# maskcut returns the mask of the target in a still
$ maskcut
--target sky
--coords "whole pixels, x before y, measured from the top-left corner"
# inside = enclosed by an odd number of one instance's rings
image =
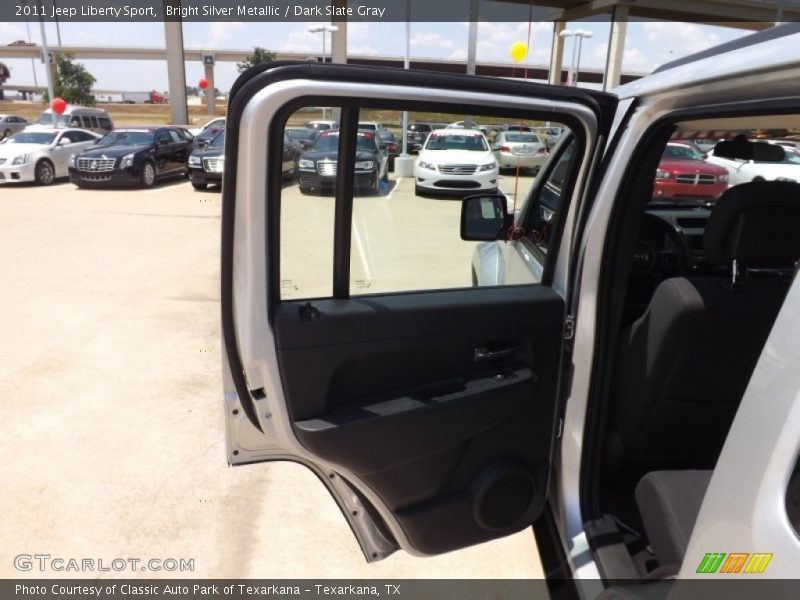
[[[663,63],[747,34],[746,30],[696,24],[652,21],[629,23],[623,62],[623,72],[647,73]],[[321,23],[301,23],[231,22],[201,23],[184,23],[184,43],[187,48],[214,49],[249,49],[258,46],[274,51],[321,53],[322,35],[307,32],[308,27]],[[530,27],[530,40],[527,57],[519,64],[548,65],[553,25],[549,22],[523,23],[499,23],[481,22],[479,26],[477,60],[512,64],[508,49],[516,41],[527,42]],[[61,42],[65,45],[88,46],[164,47],[164,27],[162,23],[115,23],[61,23]],[[167,90],[166,61],[79,60],[97,78],[96,89],[126,91]],[[411,58],[439,58],[465,60],[469,25],[465,22],[440,23],[411,23]],[[402,56],[405,51],[405,23],[364,23],[348,23],[348,55]],[[604,67],[610,29],[609,22],[575,22],[567,26],[592,31],[593,37],[583,41],[581,66]],[[28,85],[34,84],[31,60],[3,60],[11,69],[12,82]],[[29,38],[26,22],[18,23],[0,23],[0,45]],[[235,64],[219,62],[215,71],[216,87],[226,92],[237,77]],[[186,63],[187,84],[194,86],[203,75],[203,68],[198,61]],[[57,40],[55,24],[46,25],[47,42],[53,47]],[[29,25],[31,41],[40,43],[39,22]],[[569,67],[573,43],[569,38],[565,44],[564,67]],[[39,85],[45,81],[44,64],[35,64]]]

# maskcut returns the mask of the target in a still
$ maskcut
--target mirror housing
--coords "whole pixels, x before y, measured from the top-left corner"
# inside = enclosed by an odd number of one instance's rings
[[[505,238],[506,233],[513,223],[513,216],[508,213],[506,196],[500,194],[469,195],[462,200],[460,234],[463,241],[493,241]]]

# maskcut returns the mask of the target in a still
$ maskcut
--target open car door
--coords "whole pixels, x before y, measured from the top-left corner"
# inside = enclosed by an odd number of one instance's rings
[[[581,203],[614,115],[616,100],[608,94],[517,81],[397,70],[332,65],[271,63],[243,73],[232,91],[228,116],[223,192],[222,311],[228,462],[234,466],[281,459],[301,463],[318,474],[342,510],[369,561],[380,560],[399,548],[418,555],[433,555],[507,535],[533,524],[544,509],[560,418],[559,390],[566,317],[572,238]],[[462,261],[458,201],[425,198],[422,185],[470,188],[494,186],[501,192],[515,188],[516,224],[505,240],[470,246]],[[404,110],[443,121],[425,155],[441,156],[438,166],[420,157],[413,176],[388,173],[374,162],[373,132],[358,130],[358,121],[375,120],[378,113],[395,124]],[[524,199],[513,176],[499,174],[486,140],[500,130],[502,119],[565,123],[569,132],[542,166],[520,152],[518,164],[540,169]],[[321,105],[339,124],[339,129],[323,132],[310,150],[299,157],[294,180],[281,177],[283,129],[300,126]],[[430,254],[401,277],[395,274],[414,247]],[[464,133],[450,129],[442,114],[468,115]],[[496,278],[489,285],[478,280],[492,267]],[[466,164],[462,156],[488,156],[479,164]],[[389,229],[368,229],[369,218]],[[490,115],[493,125],[472,126]],[[426,182],[425,168],[436,175]]]

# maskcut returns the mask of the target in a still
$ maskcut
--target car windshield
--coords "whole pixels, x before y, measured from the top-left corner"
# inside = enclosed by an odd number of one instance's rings
[[[393,133],[389,132],[382,132],[378,134],[378,136],[381,141],[388,142],[393,142],[395,141],[395,137]]]
[[[216,148],[223,148],[225,139],[225,132],[224,131],[219,134],[210,142],[209,146]]]
[[[97,143],[101,146],[124,145],[147,145],[153,143],[154,139],[154,130],[117,130],[108,133]]]
[[[48,145],[53,142],[57,134],[53,132],[21,132],[9,138],[6,142],[8,144],[41,144]]]
[[[480,134],[443,134],[431,133],[425,146],[426,150],[436,151],[443,150],[487,151],[488,149],[484,137]]]
[[[692,160],[703,161],[702,155],[694,148],[686,145],[668,144],[665,148],[662,157],[667,159]]]
[[[43,125],[53,125],[53,114],[45,112],[37,119],[36,124]],[[55,122],[57,126],[67,126],[69,123],[70,115],[61,115],[57,116]]]
[[[313,150],[318,151],[338,151],[339,137],[339,132],[332,133],[323,133],[316,141],[313,146]],[[357,142],[357,150],[366,151],[376,150],[372,133],[359,132]]]
[[[536,135],[524,133],[512,133],[504,135],[507,142],[514,142],[537,143],[540,141]]]

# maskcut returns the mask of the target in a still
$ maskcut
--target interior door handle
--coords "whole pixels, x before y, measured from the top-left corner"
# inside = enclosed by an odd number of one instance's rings
[[[508,347],[496,350],[490,350],[485,346],[474,349],[474,362],[481,362],[492,361],[512,356],[519,350],[519,346]]]

